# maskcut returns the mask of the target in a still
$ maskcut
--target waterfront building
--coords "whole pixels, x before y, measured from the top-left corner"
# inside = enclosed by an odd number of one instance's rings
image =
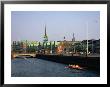
[[[69,41],[63,40],[65,41],[60,41],[60,43],[57,48],[57,53],[60,54],[67,55],[71,55],[73,52],[74,54],[78,51],[74,49],[76,45],[76,43],[80,43],[80,41],[73,41],[75,42],[71,41]]]
[[[71,54],[73,53],[74,54],[82,52],[84,52],[82,53],[86,52],[87,45],[87,41],[86,40],[80,41],[69,41],[66,40],[62,41],[49,41],[45,43],[46,42],[31,41],[23,41],[25,42],[21,41],[13,41],[12,46],[11,44],[12,48],[12,52],[23,53],[29,53],[36,52],[36,53],[40,52],[44,54],[64,54],[62,55]],[[100,38],[99,40],[95,40],[91,39],[93,40],[88,40],[88,49],[90,53],[98,53],[99,55],[100,51]]]
[[[22,51],[20,42],[18,41],[13,41],[12,44],[12,50],[13,52],[17,52],[18,53]]]
[[[100,38],[99,40],[91,39],[92,40],[88,40],[88,49],[90,53],[96,53],[100,54]],[[87,40],[83,40],[81,43],[83,44],[85,51],[86,49]]]

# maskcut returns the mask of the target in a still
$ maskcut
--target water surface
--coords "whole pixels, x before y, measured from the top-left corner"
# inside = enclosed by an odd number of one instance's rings
[[[63,64],[50,61],[39,59],[35,58],[31,58],[27,59],[16,58],[16,59],[11,60],[11,76],[14,77],[96,77],[100,75],[96,73],[97,72],[86,70],[80,70],[72,69],[64,68],[68,65]]]

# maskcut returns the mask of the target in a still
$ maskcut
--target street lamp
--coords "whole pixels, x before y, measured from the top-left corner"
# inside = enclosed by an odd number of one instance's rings
[[[74,46],[74,54],[75,52],[75,44]]]
[[[49,43],[51,44],[51,48],[50,52],[52,55],[52,41]]]
[[[86,51],[86,56],[88,56],[88,22],[86,22],[86,29],[87,41],[87,51],[86,49],[87,53]]]
[[[94,50],[93,45],[93,38],[92,41],[92,55],[93,53],[93,48]]]

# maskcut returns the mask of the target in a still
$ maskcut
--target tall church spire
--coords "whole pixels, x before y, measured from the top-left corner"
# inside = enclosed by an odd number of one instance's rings
[[[75,41],[75,37],[73,32],[73,36],[72,41]]]
[[[45,27],[45,31],[44,38],[44,42],[47,42],[48,40],[48,38],[46,30],[46,24]]]

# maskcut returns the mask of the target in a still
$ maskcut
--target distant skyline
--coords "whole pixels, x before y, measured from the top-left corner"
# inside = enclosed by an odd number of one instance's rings
[[[48,36],[48,40],[51,41],[56,41],[63,40],[64,38],[69,41],[72,40],[73,36],[73,34],[74,32],[75,40],[79,41],[87,39],[86,35],[87,27],[86,23],[88,22],[88,39],[100,39],[100,12],[98,11],[12,11],[11,14],[11,41],[29,40],[32,41],[43,41],[44,31],[45,33],[45,25],[46,27],[47,34]]]

